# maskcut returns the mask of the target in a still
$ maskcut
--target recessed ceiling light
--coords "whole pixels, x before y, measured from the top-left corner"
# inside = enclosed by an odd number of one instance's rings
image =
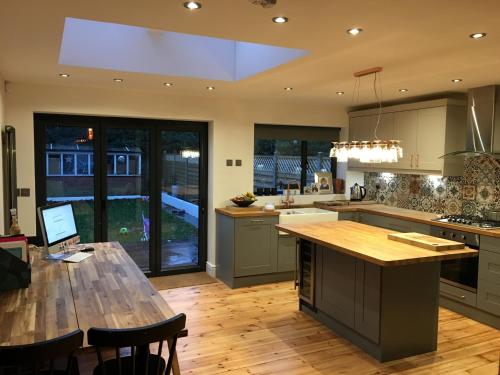
[[[170,87],[175,85],[173,84],[175,83],[170,82],[166,82],[165,84],[164,82],[164,86]]]
[[[473,39],[480,39],[486,37],[487,34],[482,32],[483,33],[476,33],[470,34],[470,36],[469,37]]]
[[[346,31],[349,35],[355,36],[359,34],[363,31],[361,28],[351,28]]]
[[[459,83],[463,81],[462,79],[452,79],[452,82],[455,83]]]
[[[293,87],[285,87],[284,90],[287,91],[292,91],[293,89]]]
[[[288,18],[283,16],[277,16],[279,17],[275,17],[271,20],[275,23],[278,23],[283,24],[281,23],[286,23],[288,22]]]
[[[118,83],[122,83],[124,80],[120,78],[114,78],[113,81]]]
[[[188,1],[190,2],[186,2],[183,4],[185,8],[189,9],[190,10],[196,10],[201,8],[202,7],[201,3],[192,1]]]
[[[216,90],[215,89],[215,87],[211,86],[207,86],[206,89],[210,91]]]
[[[408,92],[408,89],[402,88],[403,89],[399,89],[399,92],[406,93],[404,92]]]
[[[70,76],[71,75],[64,73],[59,74],[60,77],[65,78],[69,78]]]
[[[342,91],[337,91],[336,94],[339,95],[343,95],[346,94]]]

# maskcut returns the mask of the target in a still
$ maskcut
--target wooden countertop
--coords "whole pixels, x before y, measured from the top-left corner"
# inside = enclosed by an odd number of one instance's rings
[[[67,263],[43,260],[39,249],[30,253],[32,264],[32,281],[28,288],[0,292],[0,345],[13,345],[28,344],[46,340],[71,332],[78,328],[85,332],[84,347],[88,346],[86,332],[89,327],[110,328],[131,328],[156,323],[174,316],[174,312],[118,242],[92,244],[95,250],[93,256],[79,263]]]
[[[280,212],[276,211],[264,211],[262,207],[255,206],[257,207],[237,207],[215,208],[215,212],[223,215],[235,218],[246,217],[274,216],[279,216]]]
[[[429,225],[438,226],[482,235],[500,238],[500,230],[492,230],[462,225],[445,223],[430,220],[438,217],[438,214],[419,211],[388,206],[380,204],[366,205],[359,205],[353,204],[348,206],[340,206],[320,207],[324,209],[339,212],[365,212],[385,216],[422,223]]]
[[[387,239],[387,234],[395,232],[389,230],[350,221],[342,220],[343,221],[304,224],[280,224],[276,226],[279,230],[326,247],[381,266],[398,266],[426,262],[434,262],[444,260],[478,256],[478,251],[467,248],[461,250],[439,251],[440,252],[429,250]]]

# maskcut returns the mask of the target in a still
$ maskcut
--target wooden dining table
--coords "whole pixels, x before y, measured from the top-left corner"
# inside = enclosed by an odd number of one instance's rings
[[[83,349],[88,348],[87,331],[90,327],[119,329],[124,328],[134,328],[157,323],[175,316],[174,312],[152,285],[141,270],[118,242],[88,244],[95,248],[92,256],[78,263],[70,263],[43,259],[42,251],[38,249],[30,252],[30,260],[32,268],[32,280],[28,288],[0,292],[0,346],[23,345],[48,340],[69,333],[79,328],[85,333]],[[174,374],[180,374],[177,356],[175,355],[173,368]],[[188,335],[186,330],[182,335]]]

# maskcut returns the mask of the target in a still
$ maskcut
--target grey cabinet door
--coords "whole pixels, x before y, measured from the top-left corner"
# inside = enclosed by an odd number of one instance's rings
[[[493,252],[485,250],[480,250],[479,255],[479,278],[488,281],[499,284],[500,286],[500,254]]]
[[[355,304],[355,287],[356,265],[356,259],[333,250],[317,246],[316,275],[316,305],[320,310],[349,327],[354,328]]]
[[[296,238],[291,236],[279,236],[278,243],[278,250],[277,271],[280,272],[293,271],[296,267]]]
[[[356,261],[356,280],[355,303],[355,330],[362,335],[374,342],[378,344],[380,333],[380,298],[381,276],[381,267],[358,259]]]
[[[277,217],[269,218],[246,218],[236,219],[234,274],[236,277],[241,276],[246,276],[270,273],[277,271],[277,250],[278,232],[274,226],[279,223]]]
[[[358,212],[339,212],[338,219],[339,220],[347,220],[352,221],[359,222],[359,217]]]
[[[500,285],[483,279],[478,279],[477,302],[477,307],[490,313],[497,316],[500,316]]]
[[[381,215],[366,213],[362,212],[364,213],[360,213],[360,222],[366,224],[400,232],[415,232],[425,234],[430,234],[430,226],[425,224],[414,222],[407,220],[398,219]]]

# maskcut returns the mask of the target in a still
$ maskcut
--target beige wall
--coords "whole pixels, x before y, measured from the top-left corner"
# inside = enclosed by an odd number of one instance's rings
[[[253,123],[290,124],[324,126],[346,126],[348,122],[344,108],[288,101],[247,101],[227,99],[216,100],[205,97],[191,97],[171,96],[121,89],[101,89],[9,83],[6,99],[7,122],[17,128],[17,152],[18,186],[31,188],[31,196],[19,198],[19,217],[22,230],[29,235],[35,234],[35,196],[33,118],[33,112],[105,115],[169,119],[200,120],[209,122],[209,152],[208,259],[210,263],[215,264],[215,222],[214,207],[225,206],[228,198],[237,194],[253,190]],[[225,167],[225,159],[242,159],[243,167]]]

